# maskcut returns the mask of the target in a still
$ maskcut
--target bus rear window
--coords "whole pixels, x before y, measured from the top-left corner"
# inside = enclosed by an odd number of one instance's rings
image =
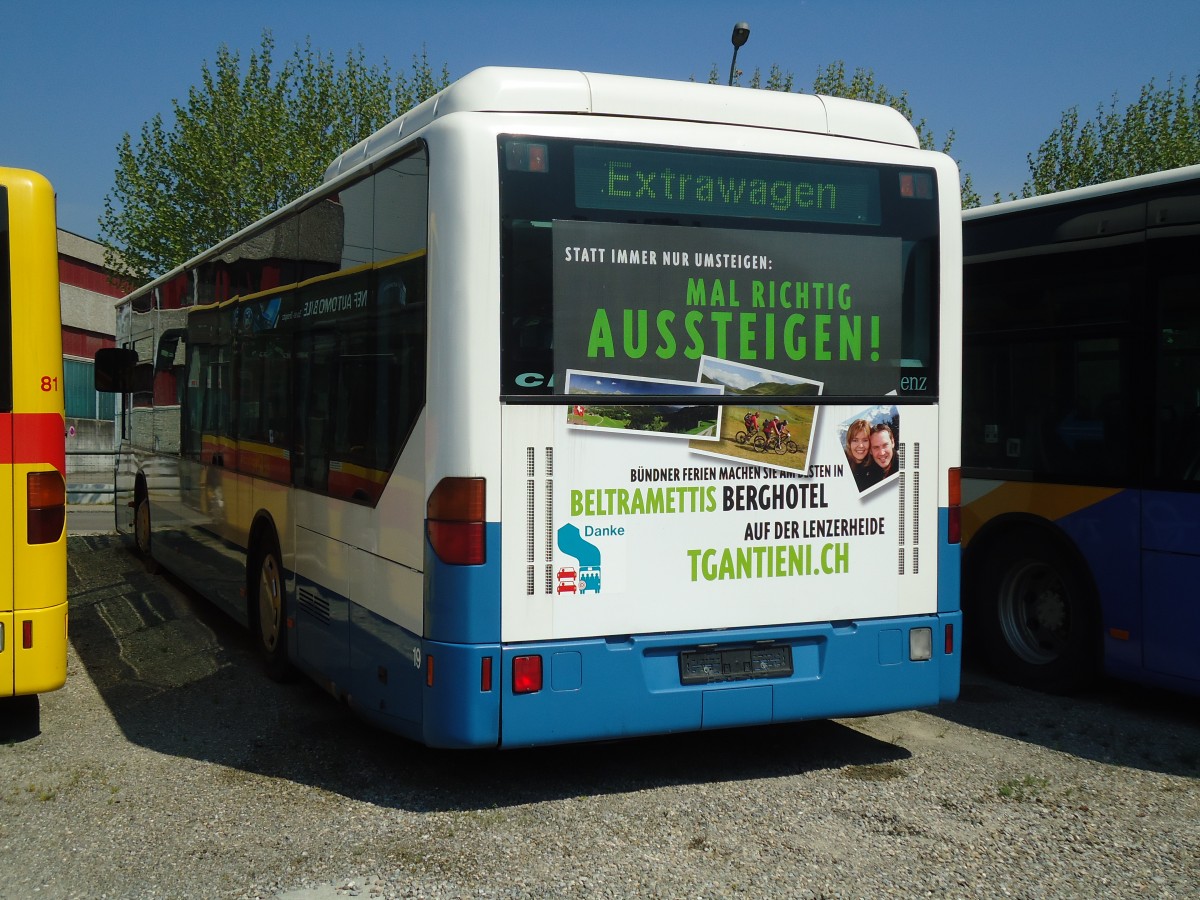
[[[616,393],[638,383],[638,393],[675,396],[704,379],[705,366],[721,362],[740,366],[747,386],[767,384],[780,396],[875,396],[894,392],[936,394],[937,201],[933,173],[843,163],[526,138],[501,138],[502,266],[502,395],[575,394],[585,382],[593,389],[611,375]],[[535,144],[537,166],[522,164]]]

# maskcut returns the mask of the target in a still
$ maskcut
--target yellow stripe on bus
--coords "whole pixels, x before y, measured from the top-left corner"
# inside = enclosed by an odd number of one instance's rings
[[[1027,482],[963,479],[962,540],[964,546],[988,522],[1006,513],[1020,512],[1055,521],[1116,495],[1122,489],[1066,485],[1052,485]]]

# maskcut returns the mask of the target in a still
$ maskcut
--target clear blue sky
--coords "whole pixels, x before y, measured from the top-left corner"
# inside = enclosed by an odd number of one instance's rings
[[[1200,3],[1195,0],[1041,0],[930,0],[926,2],[833,0],[640,2],[507,2],[380,0],[205,0],[196,3],[173,0],[0,0],[0,164],[36,168],[50,177],[59,195],[59,226],[92,238],[112,183],[117,143],[157,112],[169,115],[172,99],[182,99],[223,42],[246,56],[258,47],[264,27],[273,31],[279,60],[310,36],[315,48],[341,57],[360,44],[370,60],[406,70],[423,45],[436,69],[445,62],[454,78],[482,65],[523,65],[704,81],[714,64],[723,78],[729,73],[732,24],[745,19],[752,32],[737,61],[746,74],[778,64],[808,90],[818,69],[841,58],[849,70],[869,67],[892,92],[907,91],[914,111],[940,137],[953,128],[957,136],[953,151],[986,202],[994,192],[1018,191],[1028,175],[1026,160],[1072,105],[1087,116],[1116,93],[1123,107],[1151,78],[1164,85],[1170,74],[1191,84],[1200,68]]]

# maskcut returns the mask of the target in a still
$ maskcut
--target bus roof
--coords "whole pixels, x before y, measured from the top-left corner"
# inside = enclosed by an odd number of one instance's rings
[[[1120,193],[1182,182],[1200,178],[1200,165],[1192,165],[1078,188],[993,204],[962,211],[964,221],[969,221],[1084,200],[1115,195]]]
[[[348,175],[406,144],[415,132],[434,121],[455,112],[545,112],[565,114],[617,115],[668,120],[731,124],[830,135],[917,148],[920,144],[911,123],[898,111],[883,105],[825,96],[575,71],[527,68],[485,67],[472,71],[341,154],[326,168],[323,185]],[[215,257],[289,210],[304,205],[319,186],[148,283],[130,292],[125,299],[146,293],[167,282],[202,259]]]
[[[485,67],[469,73],[343,153],[326,169],[326,182],[383,155],[407,141],[415,131],[437,119],[456,112],[535,112],[586,115],[618,115],[639,118],[730,124],[838,136],[917,148],[919,144],[914,128],[902,114],[890,107],[833,97],[577,71],[525,68]]]

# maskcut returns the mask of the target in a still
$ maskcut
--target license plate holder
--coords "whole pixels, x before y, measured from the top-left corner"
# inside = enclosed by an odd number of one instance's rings
[[[681,684],[685,685],[788,677],[794,672],[790,644],[770,645],[721,648],[702,648],[680,652],[679,660]]]

